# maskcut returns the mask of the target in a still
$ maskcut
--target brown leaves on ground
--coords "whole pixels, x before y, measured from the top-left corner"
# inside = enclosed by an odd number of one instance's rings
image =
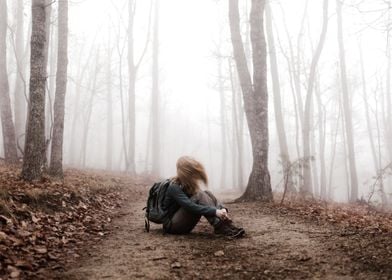
[[[61,269],[63,265],[77,258],[80,248],[86,244],[99,242],[109,231],[111,221],[116,209],[120,207],[120,187],[131,184],[131,179],[121,175],[111,176],[102,172],[67,170],[62,181],[45,178],[41,182],[28,183],[18,178],[20,170],[0,165],[0,278],[29,278],[33,275],[36,277],[46,269]]]
[[[322,224],[323,223],[335,224],[350,231],[358,231],[372,233],[392,233],[392,213],[390,212],[379,210],[371,205],[360,203],[351,204],[343,203],[336,203],[314,200],[297,199],[287,201],[281,206],[277,206],[283,214],[286,211],[298,214],[308,219],[310,219]]]
[[[323,201],[299,199],[287,200],[283,205],[274,205],[271,209],[284,216],[291,216],[302,219],[315,225],[315,223],[324,228],[332,228],[333,235],[328,236],[326,242],[332,243],[329,250],[338,250],[348,255],[352,260],[360,263],[369,270],[380,271],[388,271],[392,272],[391,262],[392,258],[392,213],[385,210],[375,208],[374,206],[364,203],[332,203]]]

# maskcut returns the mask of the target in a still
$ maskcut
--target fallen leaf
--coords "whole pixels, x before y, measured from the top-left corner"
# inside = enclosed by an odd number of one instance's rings
[[[23,237],[27,237],[31,235],[31,232],[24,230],[19,230],[17,231],[19,235],[19,236]]]
[[[14,278],[18,278],[20,275],[20,270],[13,270],[15,271],[11,272],[10,277],[14,279]]]
[[[181,263],[177,262],[175,262],[171,264],[171,268],[176,269],[181,268],[182,267]]]
[[[0,222],[4,223],[5,224],[12,224],[12,220],[2,215],[0,215]]]
[[[217,251],[213,254],[217,257],[220,257],[225,255],[224,251],[220,250],[218,251]]]
[[[15,246],[19,246],[23,244],[23,241],[13,236],[9,236],[9,239],[13,241],[13,245]]]
[[[34,215],[35,214],[31,214],[31,218],[34,223],[37,223],[41,220]]]
[[[44,254],[47,253],[47,248],[43,247],[37,247],[36,246],[35,251],[40,254]]]
[[[52,253],[48,253],[48,255],[49,259],[53,260],[57,260],[59,258],[57,256]]]
[[[27,269],[31,269],[30,270],[32,269],[32,265],[31,264],[27,262],[22,260],[18,260],[15,264],[15,268],[16,267]]]
[[[7,234],[2,231],[0,231],[0,241],[6,240],[8,236]]]

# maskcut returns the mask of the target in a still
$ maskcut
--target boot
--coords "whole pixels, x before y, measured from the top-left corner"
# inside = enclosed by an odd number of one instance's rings
[[[233,225],[232,221],[230,220],[220,220],[220,222],[215,226],[214,231],[215,234],[220,235],[226,236],[232,238],[237,238],[242,237],[245,233],[244,229],[243,228],[239,228]]]
[[[229,219],[227,219],[226,222],[228,226],[232,231],[238,233],[239,231],[241,235],[244,235],[245,233],[244,229],[240,227],[236,227],[233,223],[233,221]]]

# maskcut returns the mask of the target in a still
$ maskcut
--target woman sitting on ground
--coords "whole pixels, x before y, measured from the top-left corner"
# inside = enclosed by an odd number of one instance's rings
[[[243,229],[235,226],[229,217],[226,208],[219,204],[215,196],[210,191],[202,191],[199,185],[201,182],[207,185],[208,181],[204,167],[201,163],[190,157],[185,156],[178,159],[176,166],[178,175],[172,178],[172,182],[168,188],[162,207],[168,212],[168,221],[162,226],[165,232],[173,234],[185,234],[191,232],[203,215],[213,227],[216,234],[232,237],[234,238],[243,236],[245,232]]]

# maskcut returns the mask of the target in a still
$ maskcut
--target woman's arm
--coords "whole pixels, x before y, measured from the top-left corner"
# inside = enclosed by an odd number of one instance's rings
[[[198,204],[192,201],[184,192],[181,188],[177,186],[172,186],[174,187],[169,187],[168,194],[170,196],[182,207],[188,211],[195,214],[205,216],[216,216],[217,212],[217,208],[199,204]]]

